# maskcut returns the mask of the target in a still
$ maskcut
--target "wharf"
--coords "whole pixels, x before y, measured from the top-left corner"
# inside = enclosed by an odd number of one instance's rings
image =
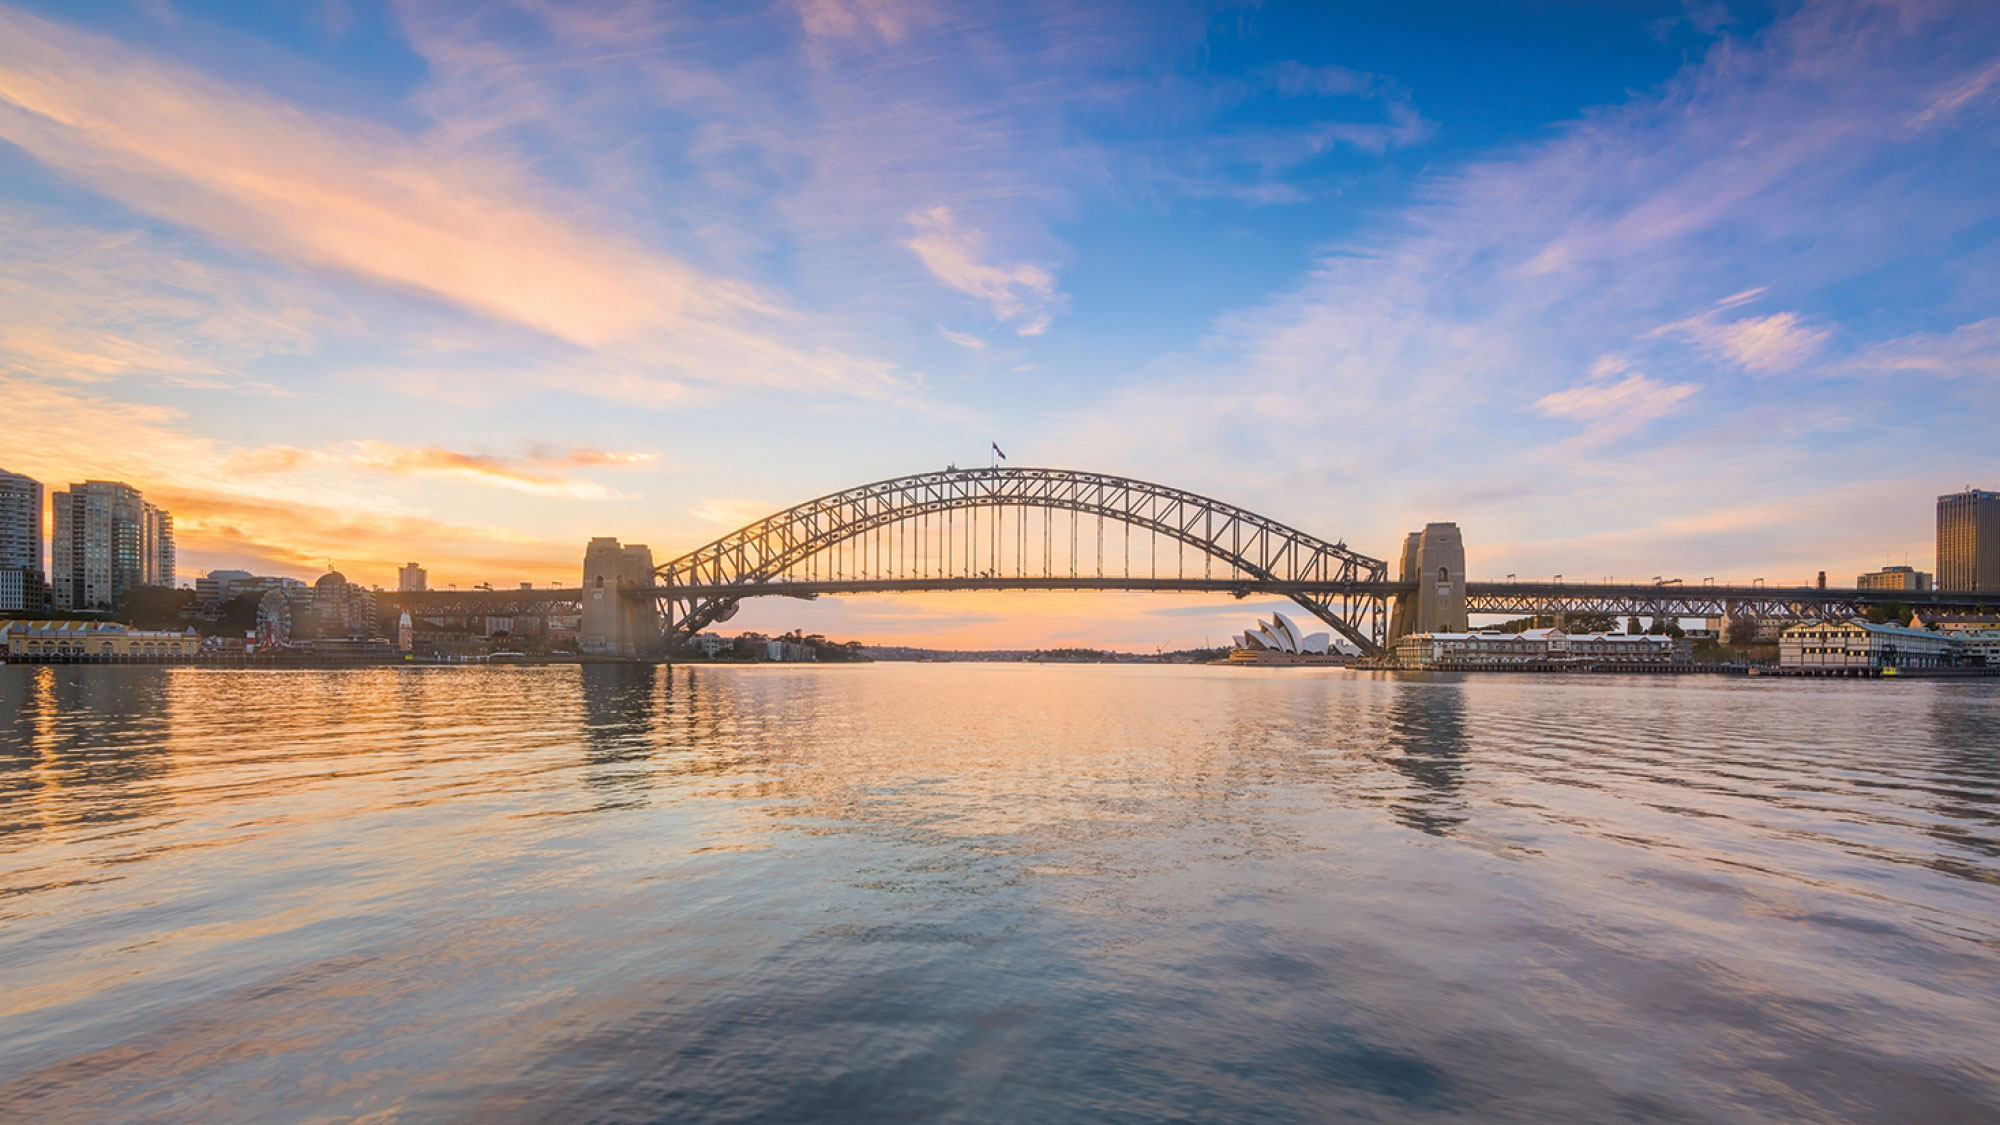
[[[2000,666],[1946,666],[1921,668],[1881,667],[1870,668],[1862,667],[1847,668],[1815,666],[1780,666],[1766,669],[1760,669],[1754,674],[1806,678],[1878,679],[1982,678],[2000,677]]]

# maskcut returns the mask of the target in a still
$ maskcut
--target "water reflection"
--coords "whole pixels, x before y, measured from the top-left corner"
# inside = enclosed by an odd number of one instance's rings
[[[653,775],[645,765],[653,750],[661,673],[649,667],[611,664],[582,666],[579,687],[583,716],[583,733],[587,764],[586,783],[603,794],[602,809],[642,802]]]
[[[14,703],[8,738],[0,750],[0,836],[49,825],[52,817],[102,824],[142,816],[161,803],[156,783],[172,766],[167,750],[172,734],[170,684],[174,669],[159,667],[80,668],[49,666],[10,666],[0,673],[0,700]],[[92,799],[82,804],[65,800],[66,792],[89,793]]]
[[[1443,673],[1419,680],[1398,680],[1387,704],[1387,730],[1382,760],[1412,784],[1393,804],[1398,821],[1432,836],[1447,836],[1467,819],[1459,794],[1466,765],[1466,719],[1462,685]]]
[[[1996,706],[1995,693],[1982,683],[1937,685],[1923,709],[1929,729],[1931,749],[1938,761],[1932,793],[1943,820],[1933,830],[1939,838],[1988,858],[2000,857],[2000,706]],[[1938,862],[1954,873],[1997,882],[1990,866],[1965,864],[1956,854],[1939,855]]]
[[[1986,1056],[2000,1029],[1993,690],[1976,685],[1508,677],[1395,678],[1331,671],[1129,667],[638,668],[606,666],[234,673],[195,669],[0,669],[0,758],[0,1120],[477,1119],[1532,1120],[1997,1119],[2000,1081]]]

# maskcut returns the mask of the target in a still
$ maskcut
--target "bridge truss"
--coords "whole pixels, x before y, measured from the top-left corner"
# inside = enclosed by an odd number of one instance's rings
[[[1861,616],[1871,607],[1894,603],[1918,609],[1973,610],[1999,602],[1992,594],[1809,587],[1564,584],[1529,582],[1470,582],[1466,590],[1469,613],[1521,615],[1587,614],[1660,618],[1752,618],[1768,621],[1804,621]]]
[[[1386,621],[1387,564],[1241,508],[1192,493],[1129,478],[1057,469],[975,467],[895,478],[833,493],[778,512],[656,568],[653,587],[627,591],[659,599],[670,645],[732,615],[741,599],[759,596],[938,590],[1049,589],[1169,590],[1283,594],[1365,652],[1380,653]]]

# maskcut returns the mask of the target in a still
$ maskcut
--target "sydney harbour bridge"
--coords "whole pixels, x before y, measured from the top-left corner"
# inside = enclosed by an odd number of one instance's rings
[[[682,556],[656,565],[647,547],[594,538],[586,549],[582,585],[568,589],[444,591],[382,595],[388,605],[417,610],[447,607],[507,612],[575,606],[585,652],[634,658],[669,651],[703,628],[730,619],[745,599],[937,591],[1097,590],[1282,596],[1291,600],[1365,655],[1381,655],[1404,632],[1465,630],[1469,614],[1809,619],[1853,615],[1888,602],[1936,608],[1974,608],[1976,595],[1821,587],[1626,585],[1468,580],[1457,526],[1435,523],[1407,537],[1396,565],[1227,503],[1178,488],[1098,473],[1056,469],[998,467],[951,469],[883,480],[822,496],[763,518]]]

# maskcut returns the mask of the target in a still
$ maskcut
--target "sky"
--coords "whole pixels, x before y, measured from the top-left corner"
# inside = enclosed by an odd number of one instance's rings
[[[768,3],[0,0],[0,467],[50,482],[125,479],[176,515],[182,581],[220,566],[394,586],[395,565],[423,561],[436,584],[576,582],[586,539],[611,534],[669,559],[782,507],[854,484],[988,459],[1135,476],[1219,498],[1386,559],[1425,521],[1456,520],[1475,576],[1843,582],[1886,563],[1932,567],[1935,495],[2000,484],[2000,6],[1985,1],[1264,3],[816,0]],[[944,646],[1095,644],[1142,650],[1220,641],[1280,603],[1178,596],[983,594],[751,602],[731,626]]]

